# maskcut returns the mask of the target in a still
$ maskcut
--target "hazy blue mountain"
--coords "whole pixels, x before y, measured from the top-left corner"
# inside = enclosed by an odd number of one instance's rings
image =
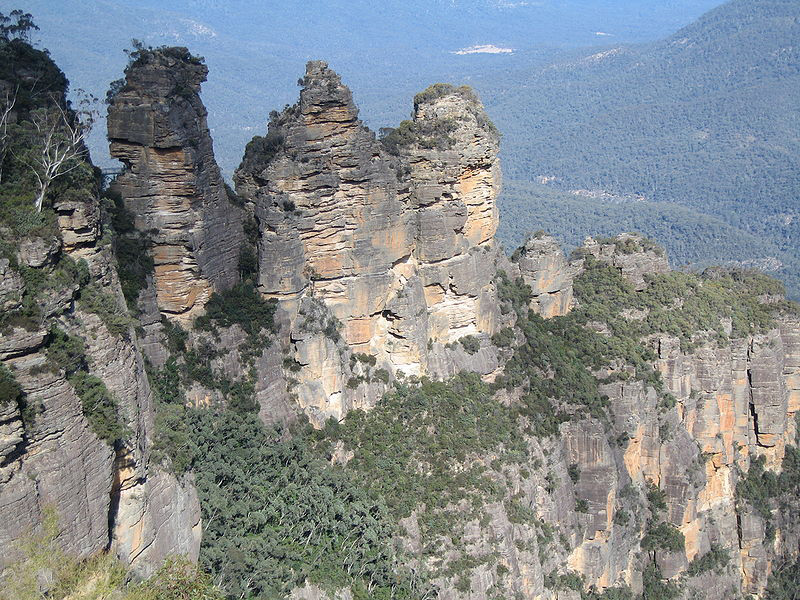
[[[16,5],[34,14],[41,29],[39,37],[74,85],[103,96],[110,81],[120,77],[127,59],[122,51],[134,37],[152,45],[186,45],[196,54],[204,55],[211,72],[203,93],[220,163],[228,175],[238,164],[247,140],[263,128],[269,112],[297,99],[295,84],[308,59],[326,59],[352,88],[367,123],[375,128],[395,124],[408,116],[412,94],[439,80],[466,81],[478,74],[548,63],[553,49],[592,45],[613,40],[631,42],[656,39],[688,23],[721,0],[617,1],[542,0],[536,1],[478,0],[422,0],[379,2],[364,0],[297,1],[135,0],[20,0]],[[488,44],[516,50],[513,54],[452,54],[459,49]],[[92,147],[96,162],[108,162],[103,139],[98,132]]]
[[[753,244],[732,244],[732,260],[776,259],[785,265],[779,274],[787,281],[795,298],[800,294],[800,63],[800,4],[794,0],[734,0],[704,15],[701,19],[660,42],[635,46],[621,45],[569,57],[546,67],[494,74],[475,83],[480,90],[494,89],[486,98],[489,111],[504,134],[504,171],[510,179],[534,181],[547,176],[558,190],[606,190],[620,196],[639,196],[647,201],[684,206],[733,228],[763,242],[761,253],[753,255]],[[710,251],[707,238],[683,233],[681,243],[689,242],[691,251],[674,253],[675,238],[657,236],[673,254],[691,260],[721,259]],[[536,200],[532,200],[528,228],[546,228],[563,234],[556,223],[542,219]],[[613,203],[603,210],[612,223],[616,211],[636,211],[642,204],[625,207]],[[516,196],[517,220],[524,214],[524,198]],[[586,200],[587,207],[598,202]]]

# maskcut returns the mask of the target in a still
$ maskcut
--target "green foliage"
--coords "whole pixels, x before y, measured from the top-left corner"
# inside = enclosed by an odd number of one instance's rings
[[[404,148],[414,145],[424,149],[445,150],[451,148],[455,141],[451,136],[458,127],[458,120],[449,117],[403,120],[396,128],[387,128],[381,129],[380,141],[390,154],[399,155]],[[475,92],[468,86],[457,87],[447,83],[436,83],[416,95],[414,99],[415,113],[422,104],[428,104],[446,96],[455,95],[467,100],[467,109],[477,121],[479,127],[495,135],[499,135],[496,128],[486,115]]]
[[[663,550],[667,552],[676,552],[684,550],[685,546],[685,540],[682,532],[670,523],[662,521],[657,523],[650,522],[641,543],[642,550],[650,551]]]
[[[130,433],[121,421],[118,415],[118,408],[116,400],[102,380],[80,369],[69,377],[69,381],[81,401],[83,413],[87,418],[94,433],[109,444],[113,446],[116,441],[126,438]]]
[[[587,500],[581,498],[576,501],[575,511],[579,513],[588,513],[589,509]]]
[[[71,336],[53,325],[49,333],[46,350],[48,360],[54,368],[62,369],[81,401],[83,414],[87,418],[94,433],[109,444],[113,446],[116,441],[124,438],[130,433],[120,419],[116,400],[102,380],[88,373],[88,364],[85,354],[85,345],[79,337]]]
[[[521,386],[528,390],[515,410],[530,422],[530,430],[537,436],[549,436],[557,433],[559,424],[569,418],[570,413],[581,414],[578,408],[585,409],[591,416],[605,420],[608,399],[599,392],[598,382],[589,369],[604,366],[603,353],[605,338],[585,328],[572,316],[545,319],[529,310],[530,288],[521,279],[512,283],[504,272],[498,272],[497,282],[499,297],[506,312],[513,310],[517,315],[517,327],[524,333],[525,343],[515,348],[514,356],[507,362],[503,374],[497,377],[495,385],[510,389]],[[556,401],[560,410],[553,406]]]
[[[362,353],[353,353],[353,358],[357,361],[368,366],[375,366],[377,363],[377,359],[374,355]]]
[[[545,575],[544,580],[544,584],[545,588],[553,590],[571,590],[581,592],[583,588],[584,581],[583,576],[575,572],[571,572],[560,574],[554,571]]]
[[[473,355],[477,353],[480,349],[481,345],[479,339],[472,335],[468,335],[462,337],[458,340],[464,349],[467,354]]]
[[[71,336],[54,325],[50,330],[46,350],[47,360],[57,368],[62,369],[68,376],[78,371],[87,369],[87,365],[85,353],[85,346],[83,340],[75,336]]]
[[[211,577],[186,559],[169,557],[151,578],[139,584],[130,585],[124,600],[224,600],[224,594],[212,584]]]
[[[666,498],[666,492],[660,489],[660,487],[652,481],[648,479],[647,484],[647,488],[646,497],[649,504],[649,507],[653,515],[655,515],[666,510],[667,509]]]
[[[614,524],[624,526],[628,524],[630,520],[630,515],[628,511],[622,508],[620,508],[615,511],[613,519]]]
[[[602,593],[598,593],[593,589],[588,592],[582,594],[582,600],[633,600],[634,596],[632,591],[628,585],[622,584],[623,585],[606,588]]]
[[[78,303],[81,309],[98,315],[103,323],[111,334],[123,337],[127,339],[129,335],[129,330],[134,321],[127,312],[126,308],[120,306],[116,298],[96,283],[91,283],[81,288]]]
[[[775,528],[772,520],[774,508],[780,508],[784,511],[791,510],[787,502],[800,496],[800,433],[795,445],[786,445],[785,452],[780,475],[765,469],[765,459],[763,455],[752,459],[747,473],[739,478],[736,487],[736,495],[737,503],[747,503],[765,522],[766,540],[770,541],[774,538]]]
[[[201,330],[212,331],[217,327],[229,327],[233,325],[239,325],[248,335],[251,340],[257,340],[263,331],[274,334],[274,325],[273,318],[276,307],[276,301],[263,299],[254,286],[250,283],[244,282],[236,285],[232,288],[221,293],[214,292],[205,307],[206,314],[196,319],[195,326]]]
[[[135,228],[134,215],[125,207],[121,195],[105,191],[103,205],[110,215],[110,219],[115,235],[113,239],[113,249],[117,264],[117,271],[124,296],[126,300],[129,310],[135,313],[137,309],[137,302],[140,292],[147,286],[147,278],[154,273],[154,264],[151,252],[152,241],[146,235]]]
[[[712,571],[719,573],[730,563],[730,555],[728,551],[712,544],[710,550],[706,553],[692,560],[686,573],[690,576],[695,576]]]
[[[271,123],[266,136],[255,136],[246,146],[241,168],[251,172],[257,173],[263,171],[284,147],[285,139],[283,133]]]
[[[13,40],[18,40],[27,41],[30,35],[33,30],[39,30],[39,28],[33,21],[33,16],[29,13],[25,13],[19,9],[14,9],[7,15],[0,13],[0,43],[7,43]]]
[[[800,559],[796,559],[795,561],[785,560],[775,566],[768,579],[767,586],[763,596],[764,600],[795,600],[800,594]]]
[[[779,479],[775,473],[764,468],[766,458],[762,455],[756,457],[751,460],[749,469],[745,476],[740,478],[736,486],[736,495],[738,500],[747,501],[765,521],[769,522],[772,517],[771,504],[770,500],[778,495],[781,490]]]
[[[396,559],[390,542],[395,534],[394,526],[382,501],[358,484],[347,472],[330,466],[310,453],[302,434],[282,442],[280,432],[268,431],[254,415],[204,409],[199,410],[173,405],[169,426],[175,429],[173,440],[181,444],[182,459],[194,470],[205,526],[200,563],[221,581],[227,596],[283,597],[294,587],[309,581],[329,586],[349,586],[360,580],[380,598],[394,585],[401,599],[406,585],[396,574]]]
[[[455,119],[448,117],[411,121],[406,119],[400,123],[397,128],[383,130],[383,136],[379,139],[388,152],[398,156],[405,147],[416,145],[423,149],[434,150],[446,150],[451,148],[455,142],[452,135],[458,127],[458,123]]]
[[[573,484],[577,484],[580,478],[580,468],[578,463],[571,463],[568,468],[568,474]]]
[[[486,88],[504,90],[488,108],[507,136],[504,141],[504,172],[510,180],[534,181],[537,176],[553,176],[561,190],[605,190],[618,195],[618,199],[574,197],[571,205],[545,211],[535,204],[514,203],[514,212],[502,214],[501,223],[519,222],[522,230],[543,227],[556,234],[582,235],[636,229],[658,237],[681,262],[740,260],[775,256],[783,265],[794,298],[799,294],[798,220],[780,216],[793,214],[800,188],[796,174],[800,145],[800,137],[782,133],[793,130],[799,110],[793,94],[800,81],[800,73],[794,63],[787,64],[780,51],[796,39],[797,2],[769,0],[760,2],[728,2],[672,36],[657,43],[621,48],[619,52],[604,56],[591,49],[564,60],[558,68],[525,70],[523,88],[517,78],[501,71],[486,80]],[[596,219],[585,207],[591,201],[602,219]],[[634,196],[643,195],[649,202],[638,202]]]
[[[497,333],[492,336],[491,340],[494,345],[500,348],[504,348],[511,347],[515,340],[515,335],[513,329],[509,327],[505,327]]]
[[[22,397],[22,390],[9,369],[4,364],[0,363],[0,406],[17,403]]]
[[[654,563],[650,563],[645,566],[643,573],[643,589],[642,598],[645,600],[674,600],[679,597],[681,590],[679,584],[664,579],[659,567]]]
[[[489,388],[475,374],[461,374],[448,383],[424,381],[418,385],[411,384],[399,385],[394,392],[387,394],[369,414],[358,410],[349,413],[330,441],[340,441],[355,453],[347,467],[357,472],[363,484],[385,499],[390,510],[397,519],[407,517],[415,508],[424,504],[429,511],[443,510],[451,501],[462,498],[473,498],[481,505],[492,490],[491,481],[477,465],[459,467],[468,457],[502,450],[524,452],[523,448],[514,446],[516,426],[513,414],[492,398]],[[424,470],[414,467],[421,464],[426,466]]]
[[[19,558],[6,569],[0,579],[0,600],[106,600],[113,598],[120,600],[223,600],[224,596],[212,583],[208,575],[200,571],[185,558],[169,557],[151,578],[141,583],[134,583],[124,567],[109,553],[100,553],[84,561],[62,551],[61,546],[57,541],[60,531],[58,515],[53,508],[47,507],[44,511],[43,520],[40,529],[23,537],[16,545]],[[44,590],[42,584],[46,581],[48,587]]]

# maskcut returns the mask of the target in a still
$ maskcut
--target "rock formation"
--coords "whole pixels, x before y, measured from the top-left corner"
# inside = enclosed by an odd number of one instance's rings
[[[532,293],[531,308],[546,318],[565,315],[570,310],[573,300],[572,282],[580,269],[579,263],[568,263],[560,247],[553,237],[541,232],[529,236],[525,243],[515,254],[513,259],[518,265],[520,275],[531,288]]]
[[[623,233],[612,238],[594,239],[590,237],[585,240],[582,249],[585,254],[589,254],[612,265],[620,271],[622,275],[632,283],[637,291],[641,291],[645,286],[644,274],[662,274],[670,271],[669,264],[664,250],[642,236],[634,233]]]
[[[0,331],[0,366],[12,376],[11,397],[0,402],[0,557],[0,570],[16,558],[14,542],[34,531],[51,509],[58,519],[60,547],[78,557],[88,557],[109,548],[140,574],[151,574],[169,554],[181,553],[196,559],[199,551],[200,513],[196,494],[190,480],[181,482],[152,463],[150,459],[154,410],[151,392],[133,324],[128,317],[110,245],[102,235],[98,182],[88,175],[52,198],[52,205],[45,209],[53,224],[24,234],[0,224],[0,299],[4,319]],[[118,420],[121,434],[116,440],[89,416],[93,408],[113,398],[112,409],[103,416],[105,427]],[[71,336],[67,360],[53,358],[59,336]],[[64,105],[64,87],[51,97]],[[79,367],[84,379],[74,378],[75,369]],[[43,53],[40,60],[57,69]]]
[[[151,235],[155,266],[154,285],[160,311],[185,323],[200,312],[212,291],[229,288],[238,280],[238,262],[242,239],[242,212],[230,199],[215,160],[206,121],[207,113],[199,97],[199,89],[207,74],[207,67],[184,48],[142,50],[126,70],[124,86],[115,94],[109,107],[108,126],[111,155],[124,163],[125,171],[114,181],[114,187],[122,196],[126,205],[136,216],[136,228]]]
[[[448,538],[448,522],[424,523],[416,506],[398,534],[413,567],[442,568],[435,581],[440,599],[579,598],[581,589],[626,585],[641,593],[645,568],[655,567],[664,578],[685,583],[685,596],[761,594],[778,557],[796,555],[800,531],[792,511],[753,506],[736,489],[753,464],[779,472],[788,446],[796,443],[800,395],[800,318],[788,308],[767,326],[738,334],[731,317],[689,334],[690,344],[670,327],[622,340],[643,349],[636,357],[580,367],[592,382],[599,407],[548,395],[548,384],[563,376],[567,387],[584,385],[574,371],[552,367],[581,358],[576,340],[593,329],[599,346],[616,344],[610,316],[624,318],[623,329],[648,318],[651,304],[613,316],[618,307],[603,306],[587,323],[570,321],[583,307],[575,278],[602,262],[625,294],[646,294],[654,275],[670,273],[662,249],[637,234],[591,239],[568,261],[550,236],[533,234],[509,262],[494,245],[500,177],[497,134],[471,90],[438,83],[415,97],[413,118],[378,139],[360,121],[350,92],[324,62],[309,62],[298,104],[272,115],[267,134],[251,141],[235,177],[239,198],[227,192],[214,160],[198,90],[207,70],[184,49],[138,50],[108,113],[112,152],[127,165],[115,185],[141,234],[150,237],[155,268],[138,300],[139,323],[128,314],[111,248],[101,237],[105,216],[93,187],[53,199],[52,226],[18,236],[1,224],[0,233],[15,243],[0,245],[0,376],[12,401],[0,401],[0,570],[13,559],[13,543],[39,524],[51,506],[61,518],[60,546],[81,558],[109,548],[138,574],[148,575],[171,553],[198,558],[202,526],[192,474],[178,478],[156,463],[153,454],[156,406],[145,364],[161,369],[170,353],[188,405],[222,410],[233,387],[266,424],[286,425],[302,410],[318,428],[356,408],[372,408],[394,379],[444,378],[471,370],[496,387],[481,386],[487,419],[502,411],[515,440],[502,439],[490,452],[465,454],[462,480],[451,487],[486,483],[485,495],[438,508],[463,513],[463,530]],[[244,321],[205,328],[194,318],[213,311],[208,297],[231,288],[278,302],[277,334],[246,330]],[[80,340],[80,350],[64,349],[114,400],[115,437],[104,436],[84,399],[86,392],[53,350],[59,336]],[[520,280],[532,289],[530,308],[548,321],[529,315],[523,291],[501,306],[495,281],[509,285]],[[521,347],[546,366],[514,365],[517,379],[499,386],[506,362]],[[242,253],[252,245],[257,249],[256,295],[249,280],[238,286]],[[678,549],[644,543],[657,523],[684,540]],[[307,581],[291,597],[329,599],[328,587]],[[355,454],[341,438],[325,457],[345,467]],[[556,418],[552,429],[534,434],[535,418]],[[692,561],[716,553],[720,561],[704,571]],[[165,332],[178,336],[186,351],[178,355]],[[190,352],[201,377],[182,370]],[[440,539],[426,549],[425,526]],[[307,447],[304,460],[325,464]],[[547,344],[563,334],[566,348]],[[756,302],[779,303],[768,292]],[[188,329],[161,322],[162,314]],[[186,409],[179,394],[172,408]],[[336,597],[354,597],[348,588]]]
[[[392,156],[360,121],[350,92],[324,62],[309,62],[299,103],[273,116],[266,136],[253,139],[235,176],[237,191],[252,204],[259,227],[259,291],[279,300],[291,326],[293,358],[303,367],[297,375],[299,402],[318,422],[329,416],[342,417],[350,407],[369,405],[383,389],[354,383],[361,375],[348,371],[346,351],[376,357],[379,370],[406,375],[445,375],[457,365],[490,373],[498,364],[489,350],[478,361],[450,358],[461,354],[452,345],[464,336],[490,334],[495,330],[496,310],[493,285],[497,212],[494,200],[499,190],[498,136],[475,96],[468,90],[439,85],[416,99],[414,120],[400,127],[415,133]],[[330,316],[327,338],[322,331],[310,331],[309,313],[318,321]],[[337,346],[339,322],[343,345]]]

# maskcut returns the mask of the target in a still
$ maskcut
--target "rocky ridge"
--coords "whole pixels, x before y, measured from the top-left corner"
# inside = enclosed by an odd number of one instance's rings
[[[108,131],[111,155],[125,164],[125,171],[114,180],[113,189],[121,195],[127,208],[136,216],[136,228],[150,237],[155,268],[153,284],[159,310],[164,314],[185,323],[202,312],[202,308],[212,292],[229,288],[239,280],[238,261],[243,238],[241,209],[232,203],[215,160],[206,120],[207,112],[199,97],[200,84],[206,79],[207,67],[189,54],[185,48],[174,48],[167,51],[139,50],[126,70],[124,83],[111,100],[108,113]]]
[[[371,406],[386,387],[363,382],[364,375],[348,368],[348,352],[367,356],[376,369],[391,376],[426,375],[442,377],[467,367],[488,376],[498,364],[490,348],[482,348],[477,357],[458,351],[457,341],[468,335],[486,340],[495,331],[497,318],[493,281],[496,252],[493,238],[497,225],[496,197],[500,183],[497,137],[475,95],[445,85],[416,100],[413,128],[441,136],[435,144],[419,134],[392,155],[360,121],[350,92],[324,62],[309,62],[299,103],[273,116],[266,136],[253,139],[235,176],[238,193],[248,201],[258,222],[259,291],[278,300],[291,329],[289,355],[300,365],[294,390],[300,404],[318,424],[332,416],[340,419],[350,408]],[[309,331],[309,314],[319,323],[323,313],[330,314],[328,331]],[[340,335],[345,349],[336,346]]]
[[[142,330],[128,317],[110,246],[101,236],[103,217],[96,193],[54,199],[57,232],[20,238],[14,253],[0,257],[0,303],[5,311],[21,311],[31,269],[43,269],[55,282],[66,257],[79,273],[58,288],[45,288],[36,296],[42,319],[29,326],[3,325],[0,358],[19,386],[24,400],[0,405],[0,518],[9,525],[0,532],[0,568],[12,560],[12,543],[38,524],[49,506],[65,516],[60,541],[67,551],[83,557],[108,548],[145,576],[172,553],[197,559],[202,527],[199,502],[190,474],[177,479],[153,459],[154,399],[144,357],[159,368],[166,363],[170,319],[189,328],[182,343],[194,352],[210,347],[208,372],[237,384],[248,380],[263,423],[286,425],[302,410],[318,428],[356,408],[372,408],[394,379],[445,378],[465,369],[493,382],[514,352],[528,343],[539,356],[555,349],[530,333],[544,322],[526,308],[556,324],[592,299],[580,295],[581,279],[598,262],[622,277],[627,295],[647,295],[657,276],[671,276],[663,250],[635,233],[588,242],[568,260],[550,237],[534,234],[509,262],[495,246],[496,196],[500,183],[496,133],[470,90],[438,84],[415,97],[414,117],[380,139],[361,124],[349,90],[323,62],[309,62],[298,104],[273,115],[266,136],[251,141],[235,178],[240,198],[229,199],[216,167],[198,91],[206,69],[182,49],[164,50],[136,59],[110,108],[109,129],[113,149],[128,165],[116,184],[141,233],[150,235],[155,268],[138,300]],[[419,510],[403,521],[403,539],[412,567],[443,568],[435,580],[440,598],[480,600],[509,597],[578,599],[584,592],[626,586],[640,594],[653,567],[665,581],[684,582],[683,597],[759,595],[781,556],[795,556],[800,530],[790,509],[755,506],[736,490],[748,470],[762,466],[780,473],[788,447],[796,443],[800,390],[800,318],[786,310],[767,326],[738,334],[732,318],[722,319],[718,330],[682,332],[660,325],[638,340],[648,351],[637,365],[617,359],[594,369],[605,404],[602,411],[555,401],[550,411],[560,420],[548,435],[532,435],[533,413],[514,423],[525,450],[505,463],[500,450],[470,457],[508,494],[480,506],[481,515],[462,524],[434,556],[426,555]],[[251,244],[258,249],[257,290],[278,303],[278,333],[251,349],[242,323],[207,330],[197,324],[214,291],[230,290],[239,281],[241,249]],[[54,327],[82,341],[88,369],[113,395],[124,434],[109,442],[98,434],[69,372],[53,365]],[[186,402],[192,406],[225,405],[226,395],[195,380],[187,382]],[[496,412],[517,406],[528,392],[522,385],[493,388]],[[497,295],[504,278],[530,301],[521,308]],[[649,321],[659,306],[622,311],[625,324]],[[587,329],[614,343],[614,326],[598,318],[586,323]],[[309,582],[292,596],[316,600],[331,594]],[[353,456],[341,446],[330,460],[345,465]],[[708,555],[718,561],[703,571],[696,562]],[[104,310],[88,299],[100,289]],[[671,304],[678,308],[692,298],[676,295]],[[33,422],[26,414],[26,404],[39,407]],[[545,368],[542,379],[563,376]],[[768,292],[760,301],[779,302]],[[546,336],[567,335],[554,328]]]
[[[151,460],[154,408],[144,360],[133,324],[128,317],[108,237],[104,237],[98,185],[89,167],[81,170],[71,186],[57,194],[41,219],[50,224],[25,231],[3,225],[0,294],[4,319],[0,333],[0,362],[14,380],[11,400],[0,405],[0,570],[16,558],[14,542],[34,530],[50,510],[59,518],[59,544],[70,554],[85,558],[109,549],[144,576],[156,569],[169,554],[181,553],[197,559],[200,540],[200,508],[190,479],[180,480],[158,468]],[[14,64],[26,68],[58,70],[46,54],[33,50]],[[46,102],[64,102],[64,82]],[[111,402],[108,413],[92,412],[99,404]],[[31,68],[25,61],[37,61]]]

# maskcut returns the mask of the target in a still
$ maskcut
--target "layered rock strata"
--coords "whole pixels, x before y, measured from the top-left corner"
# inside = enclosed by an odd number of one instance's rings
[[[524,245],[515,253],[513,258],[525,283],[531,287],[531,309],[546,318],[566,315],[571,308],[573,303],[573,281],[580,269],[580,261],[568,262],[562,250],[553,237],[541,232],[529,236]]]
[[[496,368],[497,360],[488,349],[480,359],[460,357],[457,341],[469,335],[488,338],[496,323],[494,234],[498,223],[495,198],[499,190],[498,136],[472,92],[446,86],[416,101],[414,121],[404,127],[411,132],[447,131],[439,143],[432,144],[422,135],[411,135],[393,156],[360,121],[350,91],[324,62],[309,62],[299,103],[273,116],[266,136],[253,139],[235,176],[237,191],[252,204],[260,228],[258,287],[265,296],[278,299],[291,326],[291,355],[303,368],[295,375],[299,402],[315,420],[343,416],[350,407],[370,405],[384,388],[369,385],[374,378],[349,367],[351,353],[372,357],[365,364],[387,374],[446,376],[459,363],[488,374]],[[307,315],[329,324],[316,332]]]
[[[206,119],[207,113],[199,97],[200,85],[206,79],[207,67],[184,48],[141,50],[127,69],[124,85],[113,98],[108,110],[108,131],[111,155],[124,163],[126,169],[114,182],[114,189],[121,194],[127,207],[135,215],[137,229],[150,235],[155,269],[153,281],[159,310],[169,317],[185,322],[198,314],[213,291],[229,288],[238,280],[238,261],[243,238],[241,209],[231,202],[214,156]]]
[[[8,368],[22,391],[21,401],[0,405],[0,570],[16,558],[15,542],[36,530],[49,510],[58,517],[60,547],[79,558],[109,549],[141,575],[152,573],[168,555],[181,554],[197,559],[200,539],[200,508],[191,480],[180,481],[155,466],[150,459],[154,415],[152,396],[133,325],[121,332],[111,330],[100,316],[78,301],[83,284],[73,283],[62,289],[54,283],[34,299],[42,317],[37,327],[8,325],[0,332],[0,361]],[[53,205],[60,228],[55,237],[30,237],[18,246],[17,263],[30,269],[52,270],[61,259],[85,266],[91,286],[105,297],[106,309],[121,315],[127,310],[108,244],[101,244],[98,197],[69,195],[69,199],[56,198]],[[52,340],[54,326],[81,340],[90,374],[103,382],[116,401],[118,417],[125,430],[124,439],[111,445],[96,435],[74,383],[51,360],[47,349]],[[18,309],[27,284],[14,265],[4,258],[0,263],[0,296],[7,310]]]

